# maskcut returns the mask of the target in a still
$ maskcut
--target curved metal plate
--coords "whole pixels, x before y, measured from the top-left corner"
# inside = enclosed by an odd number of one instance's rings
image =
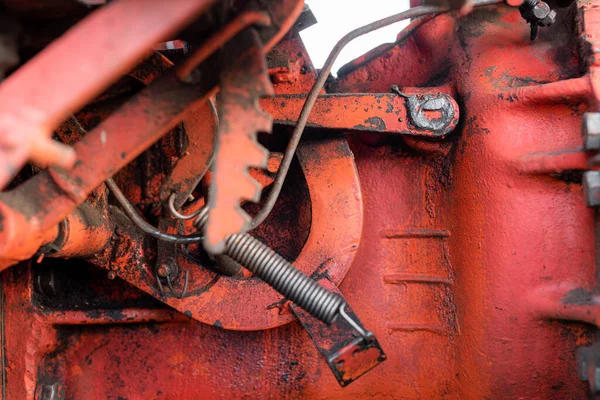
[[[357,171],[352,153],[345,138],[336,138],[305,143],[298,149],[298,157],[305,176],[311,200],[312,222],[309,236],[294,265],[307,274],[327,273],[336,284],[340,283],[352,264],[361,238],[362,228],[362,199]],[[198,321],[235,330],[259,330],[272,328],[286,324],[296,319],[288,307],[277,307],[283,300],[282,296],[258,278],[244,279],[224,276],[203,268],[199,268],[180,255],[178,262],[190,271],[190,282],[187,296],[183,299],[173,297],[163,298],[151,288],[143,288],[169,305]]]

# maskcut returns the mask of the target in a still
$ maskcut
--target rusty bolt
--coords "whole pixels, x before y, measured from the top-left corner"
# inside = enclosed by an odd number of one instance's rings
[[[161,278],[166,278],[171,275],[172,271],[171,267],[165,264],[161,265],[157,268],[157,275]]]
[[[586,150],[596,150],[600,149],[600,113],[596,112],[594,113],[585,113],[583,118],[582,127],[582,134],[584,138],[584,146]]]
[[[267,171],[272,174],[274,174],[278,172],[283,157],[283,153],[272,153],[269,158],[268,160],[267,167]]]
[[[600,205],[600,171],[588,171],[584,173],[583,182],[583,189],[584,197],[589,208],[590,207],[595,207]]]
[[[112,280],[116,278],[116,273],[114,271],[110,271],[109,273],[108,271],[107,278],[111,280]]]

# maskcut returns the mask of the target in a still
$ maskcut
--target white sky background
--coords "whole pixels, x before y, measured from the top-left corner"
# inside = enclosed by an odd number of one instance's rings
[[[352,30],[377,20],[403,11],[409,8],[409,0],[305,0],[311,9],[316,18],[318,23],[304,30],[300,34],[316,69],[320,69],[325,61],[329,53],[339,39]],[[346,46],[339,56],[332,70],[333,75],[337,75],[337,71],[348,62],[360,56],[381,44],[395,42],[396,36],[410,21],[404,21],[389,26],[356,39]]]

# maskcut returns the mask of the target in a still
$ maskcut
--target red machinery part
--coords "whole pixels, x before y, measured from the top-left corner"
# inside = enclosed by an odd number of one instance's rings
[[[10,398],[31,398],[54,391],[67,398],[214,398],[251,397],[304,398],[538,398],[542,399],[587,398],[589,385],[577,376],[577,349],[590,344],[596,338],[599,310],[595,252],[596,215],[584,202],[580,174],[594,154],[582,150],[581,125],[583,113],[597,106],[597,90],[594,22],[598,11],[593,2],[581,1],[559,11],[556,24],[540,30],[536,41],[529,42],[530,29],[515,9],[500,5],[478,10],[464,17],[439,16],[415,28],[411,35],[392,46],[386,46],[346,68],[344,75],[330,85],[330,90],[341,93],[389,93],[391,87],[444,87],[460,107],[460,122],[446,140],[432,142],[416,137],[398,141],[385,137],[375,145],[364,136],[349,136],[350,153],[344,138],[311,141],[299,150],[303,165],[313,204],[311,231],[307,244],[311,269],[335,253],[343,262],[333,279],[366,326],[373,330],[387,355],[387,361],[346,388],[340,388],[305,331],[284,306],[265,313],[263,300],[277,300],[268,287],[222,277],[215,286],[258,286],[252,289],[209,291],[201,323],[157,306],[117,279],[108,284],[99,279],[86,281],[107,302],[81,310],[68,307],[55,298],[45,301],[32,287],[52,292],[53,284],[29,261],[4,272],[2,288],[3,391]],[[305,58],[306,75],[296,78],[298,67],[276,65],[276,94],[305,94],[312,69]],[[109,258],[121,266],[108,272],[135,283],[125,268],[141,258],[142,246],[131,246],[123,232],[116,230],[113,235],[121,241]],[[303,49],[293,34],[274,50],[277,59],[296,60]],[[96,236],[84,236],[93,243],[109,235],[103,226]],[[39,243],[59,237],[54,228]],[[170,297],[163,300],[172,305],[185,301]],[[586,368],[588,381],[594,371],[591,363]],[[243,305],[230,299],[240,293]],[[68,255],[83,254],[75,246]],[[326,149],[337,142],[337,153]],[[87,223],[68,225],[88,229]]]
[[[154,44],[166,39],[181,26],[192,21],[195,16],[208,9],[216,0],[195,1],[183,0],[168,3],[161,1],[120,0],[102,8],[87,18],[17,71],[3,83],[0,92],[2,114],[0,129],[2,141],[2,153],[4,161],[0,167],[0,187],[4,187],[29,157],[44,166],[55,165],[70,168],[75,162],[75,156],[72,150],[50,141],[51,133],[66,116],[91,100],[110,84],[137,64],[151,49]],[[130,17],[128,24],[114,24],[123,14]],[[85,44],[81,44],[81,38],[85,38]],[[41,79],[45,83],[39,86]]]
[[[307,275],[326,274],[333,283],[340,283],[352,264],[361,238],[362,214],[362,198],[356,169],[351,152],[345,139],[339,138],[306,143],[297,151],[310,197],[310,212],[311,218],[310,231],[299,254],[294,262],[295,266]],[[184,298],[161,294],[154,275],[147,273],[153,269],[147,257],[133,257],[127,252],[117,257],[110,251],[107,257],[101,257],[94,262],[108,269],[119,277],[196,320],[206,324],[234,330],[249,331],[269,329],[293,322],[295,318],[286,305],[281,302],[281,296],[257,279],[243,279],[225,276],[205,268],[199,268],[182,253],[177,256],[178,265],[189,272],[188,295]],[[143,249],[143,237],[131,234],[124,241],[130,249]]]
[[[0,218],[4,226],[0,233],[0,270],[18,261],[27,259],[43,244],[50,242],[56,233],[55,226],[87,198],[92,190],[123,167],[167,132],[177,125],[194,102],[202,102],[209,98],[215,89],[216,82],[199,84],[186,74],[193,66],[206,60],[211,50],[216,51],[219,47],[219,41],[212,40],[202,46],[184,63],[155,81],[114,112],[83,139],[74,146],[78,158],[71,171],[50,168],[31,179],[17,189],[1,194],[0,205]],[[297,0],[281,0],[270,3],[271,22],[275,27],[267,28],[261,33],[266,43],[262,50],[267,51],[275,44],[274,40],[281,37],[280,29],[288,27],[300,11],[301,2]],[[263,14],[251,13],[243,13],[214,35],[224,41],[228,40],[234,33],[256,21],[266,22]],[[43,57],[32,64],[32,68],[51,67]],[[72,111],[71,104],[64,104],[56,109],[66,115]],[[89,25],[102,27],[103,19],[93,20]],[[94,158],[93,154],[99,149],[103,149],[104,157]],[[29,193],[36,193],[39,198],[35,201],[29,198]],[[30,125],[25,124],[23,129],[28,130]],[[25,86],[30,83],[25,79]]]

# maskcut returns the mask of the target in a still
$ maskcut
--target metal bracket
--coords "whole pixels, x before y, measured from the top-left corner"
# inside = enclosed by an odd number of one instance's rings
[[[419,137],[434,140],[442,140],[453,131],[458,123],[460,114],[458,105],[452,97],[431,89],[407,88],[407,94],[387,93],[357,93],[323,94],[318,97],[308,120],[306,127],[347,132],[385,134]],[[294,126],[306,99],[304,95],[282,94],[274,97],[261,99],[260,103],[262,108],[273,116],[275,124]]]
[[[345,387],[384,361],[387,357],[374,335],[365,338],[356,335],[356,329],[349,324],[342,318],[338,318],[329,326],[315,318],[299,307],[292,304],[289,307],[307,331],[316,346],[323,356],[341,386]],[[323,277],[317,281],[328,290],[343,296],[335,284],[325,277]],[[362,324],[350,307],[346,305],[345,312],[360,328],[364,330]]]

